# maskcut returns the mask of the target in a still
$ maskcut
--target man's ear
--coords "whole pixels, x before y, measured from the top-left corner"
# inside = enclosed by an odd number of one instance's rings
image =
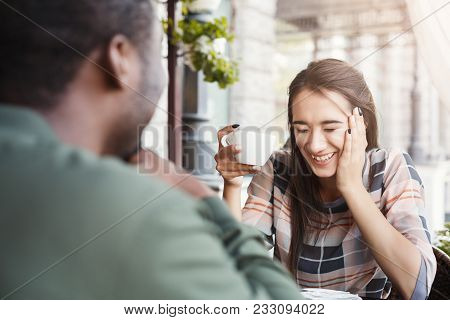
[[[137,69],[135,65],[137,61],[137,55],[135,47],[131,43],[128,38],[122,35],[115,35],[110,41],[106,49],[104,60],[105,67],[108,71],[108,82],[116,88],[124,88],[129,86],[133,87],[136,79],[136,75],[135,73]]]

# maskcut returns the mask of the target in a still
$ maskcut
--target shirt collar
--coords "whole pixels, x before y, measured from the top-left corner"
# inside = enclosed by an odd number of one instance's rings
[[[4,104],[0,104],[0,133],[5,131],[13,131],[18,134],[29,134],[44,138],[51,140],[57,140],[56,136],[47,122],[38,113],[27,107]]]

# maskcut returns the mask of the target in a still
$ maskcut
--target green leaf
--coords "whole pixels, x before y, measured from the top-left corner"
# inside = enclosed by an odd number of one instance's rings
[[[238,81],[238,65],[236,61],[231,61],[220,53],[215,51],[212,42],[216,39],[223,38],[229,43],[234,40],[234,35],[228,32],[228,22],[226,17],[216,18],[209,22],[201,22],[187,18],[188,12],[186,4],[196,0],[182,0],[182,13],[183,17],[172,31],[171,35],[168,34],[169,26],[173,26],[173,21],[169,19],[162,20],[164,32],[168,35],[172,44],[177,45],[184,44],[184,48],[188,48],[186,53],[185,58],[190,60],[190,66],[196,71],[202,71],[204,75],[204,81],[211,82],[216,82],[220,88],[225,88],[233,84]],[[201,37],[205,37],[210,40],[201,39]]]

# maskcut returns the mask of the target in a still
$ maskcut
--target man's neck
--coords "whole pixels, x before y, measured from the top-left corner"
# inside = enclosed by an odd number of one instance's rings
[[[104,150],[104,138],[102,132],[102,125],[96,120],[96,116],[91,114],[90,110],[81,103],[76,106],[72,106],[69,104],[62,106],[57,106],[49,111],[40,112],[41,114],[49,124],[57,136],[64,142],[73,146],[88,150],[98,155],[102,154]]]

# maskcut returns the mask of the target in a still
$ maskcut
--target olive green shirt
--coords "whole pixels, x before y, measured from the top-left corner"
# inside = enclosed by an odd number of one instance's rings
[[[59,141],[46,122],[37,113],[25,108],[0,105],[0,298],[16,299],[302,299],[296,286],[285,271],[267,255],[260,233],[233,220],[220,198],[212,197],[198,201],[155,178],[139,175],[135,168],[111,157],[99,157],[89,152],[66,145]]]

